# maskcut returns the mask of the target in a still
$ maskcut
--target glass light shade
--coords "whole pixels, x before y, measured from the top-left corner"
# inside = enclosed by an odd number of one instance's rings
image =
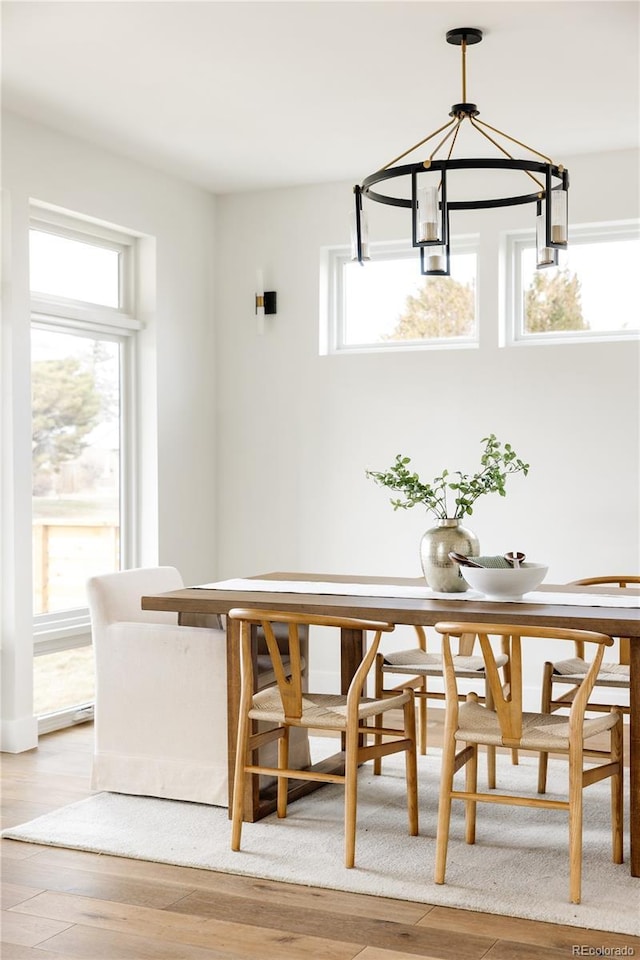
[[[425,187],[418,190],[418,213],[417,236],[418,242],[436,242],[441,239],[441,217],[439,208],[437,187]]]
[[[447,260],[445,248],[441,246],[434,246],[425,251],[424,260],[424,266],[423,273],[426,275],[434,274],[441,275],[447,275]]]
[[[563,189],[561,190],[553,190],[551,194],[551,242],[561,244],[567,244],[568,236],[568,224],[567,191]]]
[[[539,268],[549,266],[553,266],[557,264],[557,251],[546,245],[546,219],[543,211],[536,216],[536,266]]]

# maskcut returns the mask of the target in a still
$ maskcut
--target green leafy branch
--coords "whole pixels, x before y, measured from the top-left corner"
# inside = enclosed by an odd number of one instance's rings
[[[503,444],[492,434],[482,439],[485,446],[481,459],[481,469],[473,475],[456,471],[452,474],[446,469],[429,483],[422,481],[417,473],[410,469],[411,458],[398,454],[393,465],[386,471],[367,470],[365,475],[380,485],[401,494],[401,498],[391,498],[394,509],[408,509],[420,504],[440,519],[458,519],[473,513],[473,505],[480,496],[494,492],[506,497],[505,483],[510,474],[521,472],[526,476],[530,466],[520,459],[509,443]],[[455,508],[448,506],[448,490],[455,493]]]

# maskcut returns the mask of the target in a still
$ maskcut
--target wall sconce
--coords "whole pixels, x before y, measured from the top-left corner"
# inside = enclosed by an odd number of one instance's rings
[[[260,334],[264,333],[264,319],[265,315],[276,315],[277,295],[275,291],[264,291],[264,282],[263,273],[260,269],[257,274],[257,287],[255,297],[255,312],[258,319],[258,331]]]

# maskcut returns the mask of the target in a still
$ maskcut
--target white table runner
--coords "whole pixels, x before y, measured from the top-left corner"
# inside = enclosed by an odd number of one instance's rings
[[[277,592],[409,599],[484,600],[488,599],[482,594],[471,590],[457,594],[436,592],[426,586],[412,585],[353,583],[328,581],[276,580],[237,578],[196,586],[200,589],[244,591],[251,592]],[[506,602],[586,606],[600,606],[626,608],[640,608],[640,596],[607,595],[594,593],[570,593],[533,591],[516,600]]]

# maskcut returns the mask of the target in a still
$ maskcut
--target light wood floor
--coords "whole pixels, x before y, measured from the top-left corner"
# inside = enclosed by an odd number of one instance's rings
[[[640,958],[640,938],[407,902],[339,892],[2,840],[2,960],[251,960],[410,960],[416,956],[442,960],[559,960],[578,955],[614,955],[611,948],[631,947]],[[42,737],[38,749],[21,755],[2,754],[3,827],[25,821],[89,795],[88,782],[93,731],[90,723]]]

